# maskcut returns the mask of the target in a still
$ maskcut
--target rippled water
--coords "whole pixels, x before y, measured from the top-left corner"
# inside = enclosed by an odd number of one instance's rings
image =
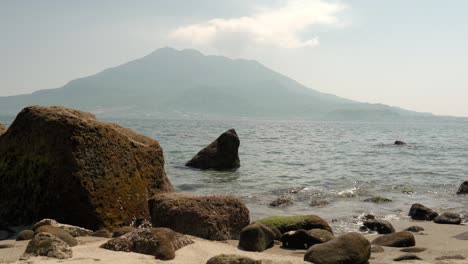
[[[383,216],[398,217],[407,213],[412,203],[419,202],[431,207],[467,213],[468,209],[468,196],[456,196],[456,191],[461,182],[468,179],[468,124],[404,123],[365,123],[281,121],[225,120],[221,121],[173,120],[128,120],[121,119],[112,121],[157,139],[164,149],[167,174],[178,191],[203,194],[231,194],[240,197],[250,208],[252,220],[268,215],[313,213],[320,215],[329,220],[346,218],[364,213],[371,213]],[[241,140],[240,153],[241,166],[238,170],[225,172],[193,170],[185,167],[184,163],[228,128],[235,128]],[[293,205],[282,208],[272,208],[267,205],[278,197],[287,197],[294,201]],[[363,202],[366,198],[378,195],[393,199],[392,203],[378,204]],[[310,207],[311,201],[329,201],[328,205],[321,207]],[[407,142],[407,146],[395,146],[391,143],[398,139]]]

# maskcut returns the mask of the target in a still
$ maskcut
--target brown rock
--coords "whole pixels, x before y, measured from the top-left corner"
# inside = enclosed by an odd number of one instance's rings
[[[403,255],[402,255],[394,259],[394,261],[398,261],[413,260],[423,260],[420,257],[414,254],[405,254]]]
[[[187,245],[194,243],[190,238],[166,228],[148,228],[131,232],[110,240],[101,246],[101,248],[117,251],[133,252],[142,254],[153,255],[155,258],[163,260],[170,260],[175,258],[175,251]]]
[[[461,224],[461,218],[459,214],[450,212],[445,212],[435,218],[434,221],[435,223],[440,224],[452,224],[457,225]]]
[[[399,232],[383,235],[374,239],[372,242],[372,245],[386,246],[391,247],[410,247],[415,246],[415,240],[414,236],[411,232],[405,231],[401,231],[403,232]]]
[[[381,253],[385,251],[383,247],[381,246],[376,245],[372,245],[371,248],[371,252],[374,253]]]
[[[373,231],[377,231],[380,234],[386,234],[393,233],[396,231],[395,230],[391,223],[385,220],[379,220],[372,219],[364,221],[363,225],[369,229]]]
[[[171,193],[163,193],[155,196],[149,200],[149,208],[153,227],[167,227],[184,234],[188,234],[211,240],[218,240],[239,239],[240,231],[250,223],[249,211],[242,201],[232,196],[216,195],[201,196],[195,195]]]
[[[44,218],[53,218],[63,223],[79,225],[94,230],[104,227],[119,226],[130,223],[133,217],[148,219],[147,199],[156,193],[174,190],[165,173],[163,154],[158,142],[117,125],[98,121],[93,114],[60,107],[46,107],[34,106],[23,109],[18,115],[6,134],[0,137],[0,214],[1,224],[28,225]],[[25,192],[29,195],[17,195]]]
[[[421,204],[416,203],[412,205],[408,215],[411,216],[412,219],[417,220],[426,220],[431,221],[438,216],[438,213],[428,208]]]
[[[285,198],[279,198],[273,201],[268,205],[271,207],[285,207],[289,205],[292,205],[293,203],[294,202],[289,199]]]
[[[310,247],[304,257],[304,260],[310,262],[317,264],[339,264],[343,263],[352,264],[361,264],[365,263],[369,260],[371,253],[371,246],[368,240],[361,234],[352,232],[343,235],[324,243],[314,245]]]
[[[400,250],[401,252],[412,253],[417,253],[422,252],[428,249],[421,247],[411,247],[409,248],[404,248]]]
[[[240,235],[239,244],[239,248],[248,251],[261,252],[269,248],[273,247],[275,238],[275,233],[268,227],[260,223],[254,223],[242,229]]]
[[[326,200],[313,200],[310,202],[310,206],[313,207],[320,207],[318,208],[324,207],[329,204],[330,204],[330,202]]]
[[[42,219],[42,220],[38,222],[33,225],[32,229],[35,230],[41,226],[46,225],[50,225],[56,227],[58,227],[65,231],[74,237],[87,236],[91,235],[94,231],[80,227],[71,225],[59,223],[56,220],[52,219]]]
[[[123,227],[117,228],[113,230],[113,232],[112,237],[114,238],[119,237],[123,235],[137,230],[136,228],[129,226],[125,226]]]
[[[453,237],[459,240],[468,240],[468,232],[464,232],[464,233],[459,234]]]
[[[450,256],[446,256],[436,257],[435,260],[462,260],[467,259],[463,256],[461,255],[454,255]]]
[[[191,160],[186,163],[186,167],[187,166],[204,170],[207,169],[226,170],[238,168],[240,166],[240,162],[238,154],[238,150],[240,143],[240,141],[236,132],[234,129],[230,129],[219,136],[216,140],[196,154]]]
[[[35,235],[45,232],[45,233],[49,233],[57,237],[65,242],[71,247],[78,245],[78,243],[76,239],[68,233],[62,229],[60,228],[48,225],[43,225],[45,226],[41,226],[35,230]]]
[[[112,237],[112,233],[106,229],[103,229],[96,231],[91,235],[95,237],[110,238]]]
[[[404,231],[414,232],[415,233],[419,232],[424,231],[424,228],[419,226],[411,226],[407,228]]]
[[[21,256],[21,260],[27,259],[31,256],[43,256],[56,258],[61,259],[66,259],[72,257],[72,251],[69,245],[65,242],[52,234],[48,233],[40,233],[34,236],[34,237],[28,244],[24,254]]]
[[[223,255],[218,255],[213,257],[208,260],[206,264],[260,264],[263,262],[260,260],[256,260],[246,257],[237,255],[233,255],[221,254]]]
[[[34,236],[34,231],[32,230],[22,230],[22,231],[18,233],[18,235],[16,239],[18,241],[31,240]]]

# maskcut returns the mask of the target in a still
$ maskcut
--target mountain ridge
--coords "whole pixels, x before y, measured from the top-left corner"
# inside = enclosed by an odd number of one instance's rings
[[[253,60],[239,59],[231,59],[223,56],[205,55],[196,50],[189,49],[179,50],[166,47],[157,50],[141,58],[105,69],[93,75],[72,80],[61,87],[36,91],[30,94],[4,97],[0,97],[0,113],[11,113],[19,111],[22,107],[35,104],[44,105],[62,105],[92,112],[121,115],[151,114],[164,116],[191,115],[208,116],[282,118],[325,119],[349,119],[349,113],[367,113],[375,118],[392,119],[433,115],[428,113],[421,113],[381,104],[372,104],[359,102],[311,89],[280,73],[276,72]],[[355,114],[352,119],[360,116]]]

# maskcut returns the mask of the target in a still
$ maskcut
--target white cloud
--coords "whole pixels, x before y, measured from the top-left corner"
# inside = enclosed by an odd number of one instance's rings
[[[284,5],[276,8],[263,8],[253,15],[229,19],[216,18],[205,22],[183,26],[178,28],[169,35],[171,39],[187,44],[188,43],[197,46],[209,46],[221,49],[239,49],[251,45],[263,45],[284,48],[296,48],[319,45],[319,40],[317,36],[310,38],[302,39],[300,35],[307,29],[316,25],[332,25],[338,23],[337,14],[345,8],[342,4],[328,2],[324,0],[287,0]]]

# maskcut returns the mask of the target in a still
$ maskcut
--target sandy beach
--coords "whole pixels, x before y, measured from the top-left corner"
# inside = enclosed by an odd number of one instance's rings
[[[64,260],[42,257],[34,257],[24,261],[19,260],[27,245],[28,241],[19,241],[9,240],[1,241],[0,245],[10,245],[14,247],[0,248],[0,263],[29,263],[33,264],[50,263],[120,263],[124,264],[137,263],[155,263],[184,264],[188,263],[203,264],[211,257],[221,254],[235,254],[249,257],[259,260],[266,264],[295,263],[304,263],[303,258],[306,250],[286,250],[277,245],[272,248],[260,253],[243,251],[237,248],[238,241],[233,240],[227,241],[210,241],[194,237],[190,237],[196,242],[177,251],[175,260],[163,261],[157,260],[152,256],[134,253],[116,252],[98,248],[109,239],[104,238],[90,237],[78,237],[80,244],[73,248],[73,258]],[[402,261],[402,263],[436,263],[441,264],[460,263],[468,263],[468,241],[455,239],[454,236],[468,231],[468,226],[464,225],[443,225],[430,222],[407,220],[390,221],[398,232],[410,226],[415,225],[422,227],[426,230],[415,234],[417,248],[426,248],[424,252],[414,253],[423,260]],[[408,253],[400,252],[401,248],[384,247],[385,251],[381,253],[372,253],[369,263],[376,264],[392,263],[394,258]],[[467,259],[436,260],[436,258],[447,256],[456,256],[461,255]],[[379,235],[370,234],[365,236],[371,241]]]

